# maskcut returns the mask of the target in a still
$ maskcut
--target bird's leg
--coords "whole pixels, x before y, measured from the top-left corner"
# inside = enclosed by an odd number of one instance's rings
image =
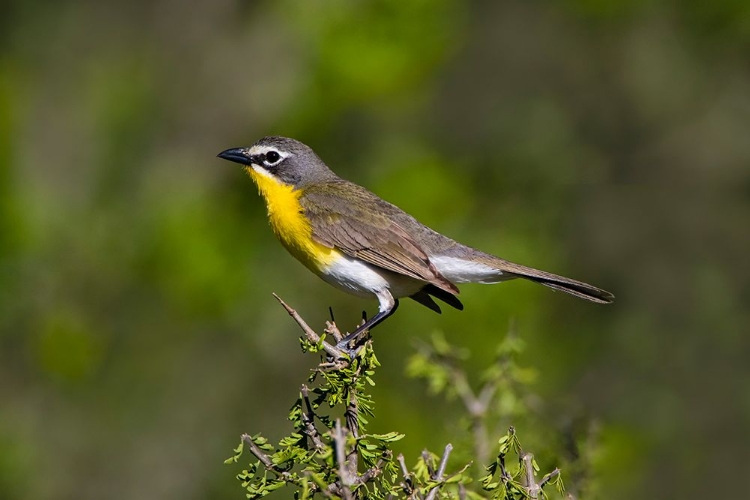
[[[385,290],[377,295],[380,304],[380,308],[379,312],[360,326],[353,332],[347,335],[342,341],[337,344],[337,347],[347,352],[351,355],[356,351],[356,347],[364,334],[373,328],[395,312],[399,304],[398,300],[394,299],[389,291]]]
[[[366,333],[395,312],[398,306],[398,301],[396,300],[394,305],[390,310],[380,311],[374,316],[360,326],[353,332],[347,335],[342,341],[337,344],[337,347],[351,354],[353,353],[353,349],[352,345],[356,347],[359,342]]]

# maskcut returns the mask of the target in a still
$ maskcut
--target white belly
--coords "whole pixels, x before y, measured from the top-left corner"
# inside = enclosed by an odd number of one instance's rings
[[[370,297],[380,291],[387,289],[395,299],[412,295],[420,290],[426,283],[422,281],[397,274],[368,264],[360,260],[343,255],[326,268],[320,271],[321,278],[330,284],[348,293],[363,297]]]

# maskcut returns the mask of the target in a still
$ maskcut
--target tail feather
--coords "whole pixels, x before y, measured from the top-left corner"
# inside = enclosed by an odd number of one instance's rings
[[[494,256],[466,246],[457,246],[449,253],[430,257],[430,262],[444,278],[455,284],[466,283],[477,283],[492,284],[516,278],[523,278],[595,303],[610,303],[614,301],[614,295],[607,291],[586,283],[504,260]],[[456,297],[450,292],[432,285],[430,290],[425,289],[429,294],[458,308],[452,301],[460,303]]]
[[[495,283],[516,278],[523,278],[592,302],[605,304],[614,302],[614,295],[607,291],[586,283],[508,261],[466,246],[461,246],[454,251],[453,255],[443,256],[433,259],[438,265],[438,269],[452,281],[458,283],[472,282],[479,283]]]
[[[545,277],[539,277],[526,275],[521,277],[541,284],[550,288],[564,292],[577,297],[597,303],[606,304],[614,302],[614,295],[608,291],[574,280],[566,278],[558,278],[552,279]]]
[[[495,258],[494,267],[505,273],[509,273],[517,276],[569,294],[592,302],[606,304],[614,302],[614,295],[607,291],[586,283],[547,272]]]

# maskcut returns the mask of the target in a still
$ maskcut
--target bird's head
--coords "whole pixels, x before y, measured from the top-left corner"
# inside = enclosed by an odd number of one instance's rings
[[[336,176],[315,153],[311,148],[300,142],[289,138],[274,136],[270,136],[260,139],[253,146],[228,149],[218,154],[218,157],[244,165],[247,170],[251,170],[254,174],[270,178],[286,185],[300,188],[310,184],[336,178]]]

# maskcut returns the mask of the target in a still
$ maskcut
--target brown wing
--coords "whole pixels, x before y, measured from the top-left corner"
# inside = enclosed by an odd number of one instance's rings
[[[375,266],[430,283],[452,294],[458,293],[458,289],[437,271],[429,261],[428,256],[406,230],[394,221],[393,214],[402,214],[401,210],[361,187],[347,181],[339,180],[305,188],[300,200],[305,215],[311,223],[314,239],[319,243],[331,248],[335,247],[347,255],[355,257]]]

